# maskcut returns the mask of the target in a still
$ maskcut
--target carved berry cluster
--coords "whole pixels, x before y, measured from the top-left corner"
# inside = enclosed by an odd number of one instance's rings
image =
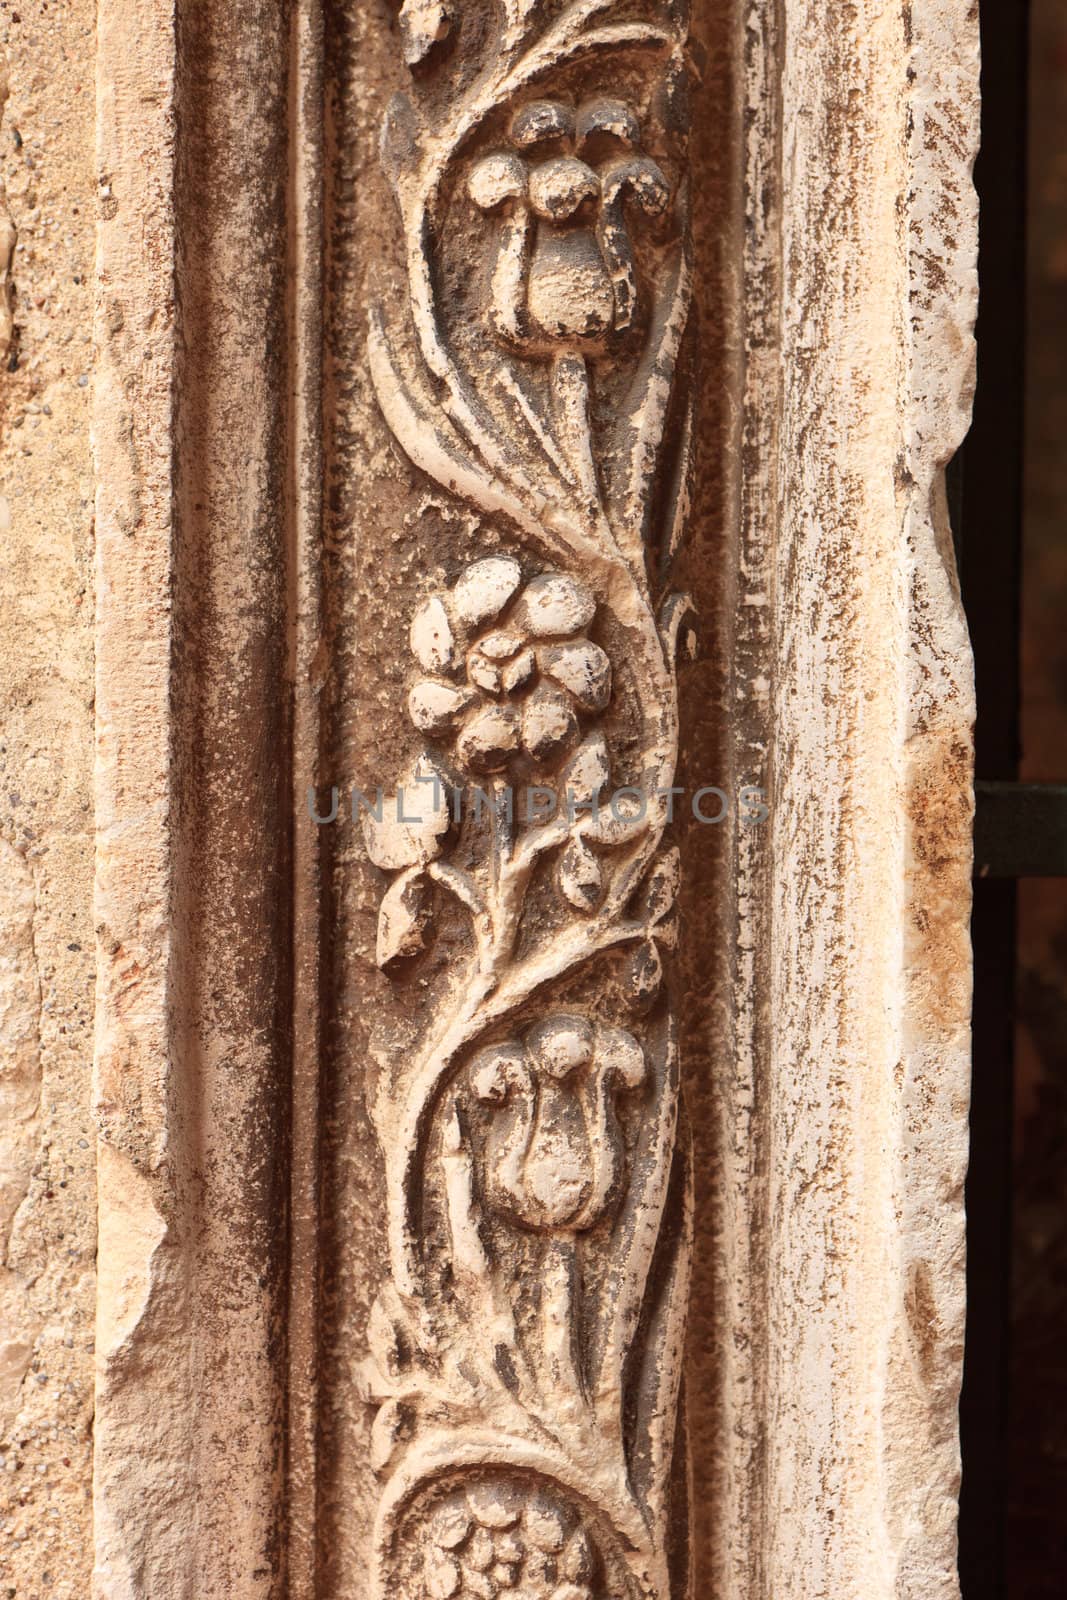
[[[424,1558],[426,1593],[433,1600],[553,1600],[596,1600],[595,1582],[597,1563],[593,1545],[572,1512],[544,1493],[524,1499],[510,1486],[490,1481],[451,1494],[436,1506],[429,1521],[429,1541]]]

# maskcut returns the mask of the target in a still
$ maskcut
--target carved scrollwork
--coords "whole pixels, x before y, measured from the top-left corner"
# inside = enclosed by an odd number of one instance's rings
[[[513,1595],[519,1600],[673,1600],[687,1586],[677,1530],[686,1513],[671,1463],[679,1409],[689,1241],[689,1183],[668,968],[679,879],[678,851],[664,847],[677,754],[676,638],[687,603],[669,587],[687,504],[688,397],[678,375],[688,316],[685,22],[673,0],[503,0],[503,5],[406,0],[399,18],[413,89],[389,108],[382,144],[405,230],[405,292],[374,311],[368,350],[382,413],[412,463],[477,514],[467,565],[420,601],[411,622],[407,711],[418,741],[395,790],[363,823],[369,857],[389,876],[379,915],[378,963],[403,985],[443,949],[421,1047],[395,1062],[373,1107],[387,1174],[390,1276],[371,1318],[364,1391],[376,1409],[372,1456],[383,1481],[375,1544],[375,1595]]]

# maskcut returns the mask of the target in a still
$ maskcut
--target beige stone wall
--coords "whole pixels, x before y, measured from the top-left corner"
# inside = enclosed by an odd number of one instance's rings
[[[0,694],[0,1315],[1,1595],[139,1600],[361,1600],[395,1555],[407,1478],[446,1457],[529,1493],[543,1440],[508,1408],[508,1364],[487,1336],[514,1314],[545,1354],[588,1282],[583,1327],[627,1294],[626,1425],[574,1432],[568,1493],[599,1495],[598,1535],[629,1598],[953,1600],[967,1048],[970,683],[940,476],[965,427],[972,359],[976,46],[967,0],[823,9],[802,1],[694,6],[691,48],[677,7],[632,0],[619,25],[662,30],[650,61],[611,33],[531,80],[566,106],[625,91],[637,103],[677,219],[692,205],[695,316],[652,380],[622,322],[584,344],[571,302],[552,334],[553,272],[544,272],[541,339],[595,376],[593,424],[541,381],[545,349],[495,337],[508,287],[483,271],[499,226],[453,186],[439,239],[445,341],[483,398],[507,361],[523,401],[493,396],[503,447],[489,472],[419,363],[418,252],[404,256],[398,201],[414,205],[412,170],[470,84],[449,53],[456,38],[475,56],[564,8],[423,0],[167,7],[152,0],[101,0],[98,28],[80,6],[5,12],[9,91],[0,128],[3,179],[14,229],[11,357],[0,377]],[[441,1218],[461,1197],[477,1090],[447,1127],[411,1120],[394,1085],[476,980],[507,989],[509,974],[471,967],[471,906],[433,901],[437,937],[395,892],[390,846],[344,817],[332,830],[308,822],[306,790],[390,788],[413,754],[411,616],[432,597],[451,612],[473,561],[521,561],[523,586],[563,562],[616,691],[582,715],[602,715],[615,772],[650,748],[672,772],[674,662],[650,650],[643,545],[626,570],[588,509],[598,492],[629,536],[643,507],[602,489],[619,459],[654,460],[643,487],[649,505],[682,507],[672,584],[696,602],[680,662],[680,785],[762,786],[771,810],[765,828],[678,826],[681,940],[642,927],[641,952],[667,969],[664,994],[621,960],[538,978],[509,1023],[532,1062],[543,990],[585,1019],[569,1043],[598,1069],[608,1026],[621,1075],[654,1082],[582,1143],[559,1108],[559,1144],[602,1176],[603,1212],[553,1222],[548,1192],[512,1196],[525,1232],[492,1234],[509,1304],[457,1323],[453,1283],[491,1270],[471,1233],[463,1256]],[[548,929],[580,943],[577,870],[611,876],[610,840],[538,871],[515,966]],[[638,337],[678,294],[681,229],[637,236]],[[672,1200],[616,1275],[610,1220],[630,1178]],[[641,1426],[652,1523],[611,1544],[634,1505],[613,1466]],[[684,1131],[652,1148],[645,1130],[673,1114],[672,1012],[697,1160],[689,1210]],[[694,1277],[676,1465],[669,1452],[689,1217]],[[526,1246],[544,1234],[557,1297],[538,1325]],[[389,180],[379,134],[396,90],[429,108],[416,132],[394,117]],[[659,81],[686,49],[698,88],[689,119]],[[641,450],[613,411],[632,360]],[[409,1234],[436,1287],[396,1282]],[[690,480],[674,460],[690,399],[698,412]],[[400,1355],[423,1338],[434,1352],[405,1391]],[[489,1498],[485,1529],[535,1525]],[[367,356],[379,296],[392,354]],[[95,1394],[92,1398],[93,1253],[100,1247]],[[581,1527],[566,1513],[567,1557],[583,1572]],[[459,867],[495,883],[469,836]],[[424,1403],[439,1377],[465,1416]],[[485,143],[512,139],[506,94]],[[90,1096],[94,942],[98,953],[94,1091]],[[439,1552],[436,1581],[447,1590],[461,1558]],[[655,658],[660,699],[645,705],[642,671]],[[656,1300],[635,1311],[649,1263]],[[508,1446],[483,1435],[506,1415]]]
[[[94,131],[94,6],[84,2],[55,7],[33,0],[1,14],[0,47],[6,60],[7,94],[0,123],[0,172],[16,240],[9,270],[13,330],[0,370],[0,1249],[0,1594],[79,1599],[87,1592],[91,1567],[91,1458],[96,1230],[95,1133],[89,1108],[93,1037],[93,474],[89,441],[95,193],[92,155]]]

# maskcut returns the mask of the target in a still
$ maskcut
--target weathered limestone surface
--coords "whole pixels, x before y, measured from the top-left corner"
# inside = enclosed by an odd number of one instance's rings
[[[5,1243],[0,1398],[12,1430],[11,1588],[109,1600],[338,1600],[515,1595],[517,1600],[771,1600],[772,1595],[952,1600],[966,1127],[971,690],[941,475],[965,428],[972,366],[976,18],[965,0],[847,6],[659,0],[336,0],[196,6],[101,0],[96,45],[96,167],[90,182],[89,21],[22,8],[0,138],[14,246],[16,368],[3,375],[5,493],[4,808],[0,817],[0,1225]],[[451,818],[428,785],[422,822],[352,817],[351,799],[434,777],[464,794],[515,786],[515,827]],[[525,787],[646,790],[646,807],[540,825],[521,812]],[[94,1230],[85,1033],[94,926],[99,1228]],[[88,1298],[98,1238],[94,1516],[88,1521]],[[53,190],[28,131],[63,122]],[[726,795],[726,820],[701,824],[690,800],[710,784]],[[88,195],[99,206],[90,364]],[[89,569],[95,508],[95,788]],[[8,233],[0,220],[0,338]],[[673,821],[654,790],[681,787]]]
[[[0,1594],[81,1600],[89,1586],[95,1227],[95,1140],[89,1106],[93,1019],[92,802],[93,477],[89,443],[92,277],[95,200],[92,168],[94,7],[76,2],[58,9],[32,1],[0,16],[0,549],[0,1534]]]

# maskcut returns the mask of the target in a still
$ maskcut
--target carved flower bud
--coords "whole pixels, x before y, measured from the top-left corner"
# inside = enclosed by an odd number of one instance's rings
[[[539,653],[539,663],[544,674],[569,692],[584,711],[597,712],[603,710],[609,702],[611,694],[611,668],[609,658],[600,647],[588,640],[579,640],[542,649]]]
[[[519,1046],[506,1044],[489,1047],[478,1054],[471,1066],[471,1086],[477,1098],[486,1103],[503,1103],[513,1088],[529,1088],[530,1077],[523,1052]]]
[[[643,1049],[636,1039],[627,1031],[619,1028],[603,1027],[600,1031],[598,1050],[598,1060],[601,1066],[612,1073],[617,1081],[626,1089],[635,1089],[645,1080],[646,1066]]]
[[[528,148],[551,139],[567,140],[573,137],[575,129],[575,114],[572,107],[561,102],[542,100],[530,102],[518,111],[512,121],[510,133],[512,143],[518,148]]]
[[[508,557],[490,557],[473,564],[462,574],[453,591],[453,602],[456,614],[462,622],[470,626],[476,626],[499,615],[518,589],[522,578],[521,569],[518,562]]]
[[[478,711],[464,727],[459,737],[457,749],[461,761],[474,771],[489,772],[498,770],[506,764],[508,757],[519,748],[521,722],[519,714],[512,706],[491,704]]]
[[[559,755],[577,739],[580,731],[576,714],[570,702],[561,694],[546,687],[536,688],[525,703],[522,715],[522,745],[535,761],[542,762]]]
[[[473,169],[468,182],[468,191],[473,202],[481,211],[490,212],[512,199],[522,199],[526,193],[527,173],[525,163],[514,155],[498,153],[480,160]]]
[[[594,1046],[594,1028],[586,1018],[575,1015],[561,1015],[553,1018],[534,1027],[527,1036],[527,1044],[532,1056],[550,1077],[562,1081],[578,1068],[592,1061]]]
[[[529,194],[533,211],[546,219],[557,223],[568,220],[585,204],[596,200],[600,193],[600,181],[596,173],[587,164],[572,157],[562,157],[544,163],[534,169],[529,180]]]
[[[568,574],[546,573],[535,578],[526,586],[519,607],[520,620],[534,638],[567,637],[578,633],[592,621],[596,610],[596,599],[585,584]]]
[[[599,136],[609,138],[627,147],[636,147],[640,141],[640,126],[636,115],[630,106],[623,101],[608,99],[596,99],[585,105],[580,112],[577,121],[577,142],[580,150]]]

